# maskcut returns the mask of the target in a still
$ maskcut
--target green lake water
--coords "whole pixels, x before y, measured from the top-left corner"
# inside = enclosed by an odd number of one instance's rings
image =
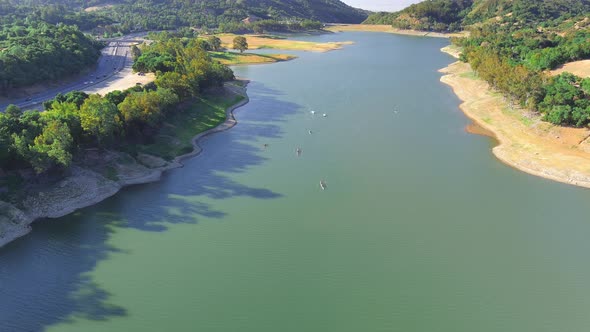
[[[355,41],[341,50],[325,53],[295,53],[301,58],[290,62],[234,68],[237,75],[253,80],[248,88],[250,103],[236,111],[237,127],[203,141],[204,154],[187,161],[184,168],[168,172],[161,182],[129,188],[102,203],[63,218],[36,222],[31,234],[0,249],[0,331],[310,331],[577,332],[590,330],[590,191],[523,174],[500,163],[491,155],[492,141],[463,131],[468,121],[458,109],[459,101],[436,72],[454,60],[437,50],[449,43],[445,40],[374,33],[341,33],[304,38],[319,41]],[[329,188],[322,192],[318,181],[325,180]],[[294,151],[299,146],[303,151],[299,158]]]

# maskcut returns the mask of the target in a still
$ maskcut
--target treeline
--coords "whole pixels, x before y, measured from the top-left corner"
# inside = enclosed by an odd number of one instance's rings
[[[470,29],[471,33],[468,38],[453,39],[453,43],[463,47],[462,60],[469,62],[474,70],[495,89],[503,93],[509,101],[542,114],[546,120],[555,124],[569,125],[578,127],[590,125],[590,78],[583,79],[567,73],[552,78],[545,72],[567,62],[590,58],[590,32],[587,25],[588,20],[582,16],[566,19],[559,17],[552,21],[544,21],[541,28],[540,21],[522,22],[518,25],[506,24],[504,20],[497,20],[492,23],[485,23]],[[563,16],[570,17],[570,12],[566,11]],[[513,18],[507,16],[505,20],[511,22]]]
[[[503,17],[503,19],[512,23],[524,24],[533,22],[535,23],[555,25],[556,21],[563,21],[577,16],[590,10],[590,2],[586,0],[476,0],[466,18],[464,23],[467,25],[480,22],[497,17]]]
[[[471,65],[481,78],[487,81],[491,87],[503,93],[511,103],[516,103],[523,107],[539,112],[544,115],[545,120],[555,124],[576,126],[580,127],[590,125],[590,78],[581,78],[566,72],[554,77],[549,77],[543,71],[532,70],[521,64],[514,64],[507,58],[503,57],[488,49],[478,49],[471,52],[468,57]]]
[[[109,36],[138,31],[163,30],[174,30],[185,27],[191,27],[206,31],[220,29],[221,32],[291,31],[314,29],[321,27],[320,22],[359,23],[366,19],[367,12],[349,6],[338,0],[279,0],[208,1],[195,1],[173,0],[168,1],[152,0],[121,0],[109,1],[107,6],[100,6],[103,1],[61,0],[56,1],[36,0],[0,0],[0,24],[3,25],[17,22],[42,21],[53,24],[61,23],[78,26],[81,30]],[[255,24],[247,24],[242,21],[248,17],[254,17]],[[98,9],[87,13],[84,9],[95,4]]]
[[[577,28],[565,30],[549,26],[546,30],[534,27],[526,27],[515,29],[509,25],[485,24],[480,26],[475,26],[470,29],[470,37],[456,41],[459,45],[464,46],[466,55],[475,49],[483,47],[511,60],[515,64],[522,64],[532,70],[540,70],[553,69],[564,63],[584,59],[590,57],[590,30]]]
[[[427,31],[446,32],[458,31],[462,29],[462,21],[469,12],[474,0],[427,0],[410,6],[398,12],[392,13],[378,13],[370,15],[364,23],[367,24],[387,24],[400,29],[410,29]]]
[[[99,56],[101,45],[84,35],[77,27],[60,24],[55,25],[40,21],[34,21],[30,21],[3,25],[0,31],[0,91],[6,93],[7,89],[25,86],[41,81],[57,79],[70,74],[76,73],[88,66],[95,63]]]
[[[412,29],[428,31],[449,32],[460,30],[467,26],[483,23],[490,23],[498,18],[502,18],[503,24],[521,26],[536,22],[542,26],[556,24],[590,11],[590,1],[584,0],[427,0],[410,6],[398,12],[392,13],[375,13],[370,15],[364,23],[369,24],[386,24],[403,29]]]
[[[266,19],[268,20],[262,20],[251,23],[244,23],[244,22],[220,24],[217,31],[227,33],[249,33],[251,32],[255,33],[280,32],[296,32],[322,29],[323,25],[320,21],[302,20],[279,21]]]
[[[201,29],[215,29],[222,27],[223,31],[234,32],[252,28],[241,21],[251,16],[274,22],[292,22],[280,24],[281,30],[293,30],[306,29],[297,26],[306,24],[307,20],[320,22],[360,23],[368,16],[365,11],[351,7],[338,0],[282,0],[204,1],[171,0],[167,1],[153,0],[123,0],[109,1],[110,6],[105,6],[93,12],[84,12],[84,8],[94,5],[100,6],[100,1],[63,0],[55,1],[33,0],[22,1],[8,0],[0,0],[0,15],[21,19],[29,18],[42,20],[52,23],[62,22],[77,25],[82,29],[104,32],[108,34],[155,30],[172,30],[184,27],[195,27]]]
[[[115,23],[109,17],[83,11],[81,7],[77,6],[73,7],[69,4],[60,3],[31,4],[26,1],[18,1],[0,0],[0,25],[4,25],[16,23],[25,24],[29,22],[34,22],[41,21],[52,24],[56,24],[61,23],[69,25],[75,25],[85,31],[90,30],[102,25],[107,25]]]
[[[222,26],[228,26],[241,23],[242,20],[250,16],[255,16],[262,19],[277,21],[296,21],[309,20],[325,22],[354,23],[361,23],[368,15],[363,11],[351,7],[338,0],[278,0],[211,1],[195,1],[173,0],[166,1],[150,0],[132,0],[128,1],[120,1],[114,7],[101,9],[98,13],[113,18],[124,31],[143,30],[170,30],[185,26],[213,29]]]
[[[0,167],[4,169],[13,169],[31,167],[38,173],[68,167],[81,149],[93,147],[114,148],[130,140],[148,142],[161,125],[164,118],[178,109],[179,103],[196,96],[205,89],[220,85],[225,81],[233,79],[233,72],[227,67],[211,60],[207,52],[200,47],[196,39],[185,42],[175,39],[164,42],[158,42],[142,48],[138,58],[140,63],[146,58],[152,58],[155,53],[166,59],[154,69],[157,76],[156,81],[143,87],[138,86],[124,91],[113,91],[103,97],[99,95],[88,95],[82,92],[72,92],[65,95],[59,95],[53,100],[45,103],[45,112],[28,111],[24,113],[14,105],[9,106],[0,116]]]

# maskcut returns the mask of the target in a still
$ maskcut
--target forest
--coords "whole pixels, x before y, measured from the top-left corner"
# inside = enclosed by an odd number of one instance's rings
[[[315,1],[309,0],[283,0],[279,1],[263,0],[246,0],[237,2],[213,1],[201,1],[189,2],[177,0],[166,1],[146,0],[122,2],[114,7],[101,9],[98,13],[111,17],[121,24],[122,29],[162,30],[176,28],[182,26],[189,26],[207,28],[211,29],[221,27],[223,31],[228,31],[228,26],[238,24],[248,16],[255,16],[261,19],[280,21],[294,21],[309,20],[325,22],[356,23],[362,22],[367,16],[365,12],[346,5],[338,0]]]
[[[198,40],[194,38],[189,40],[171,39],[154,43],[140,48],[136,55],[139,63],[150,63],[154,65],[141,69],[156,72],[156,81],[145,86],[137,86],[124,91],[113,91],[104,96],[73,92],[63,95],[59,95],[53,100],[45,102],[45,112],[29,111],[23,112],[17,107],[11,104],[0,116],[0,168],[7,170],[31,167],[38,173],[67,168],[82,150],[95,147],[115,149],[128,141],[141,142],[148,142],[161,125],[164,118],[179,109],[178,104],[196,97],[203,91],[211,87],[220,86],[225,82],[234,78],[231,69],[211,59]]]
[[[35,21],[29,20],[25,22],[18,22],[3,25],[0,31],[0,92],[6,92],[11,88],[16,88],[29,85],[41,81],[52,80],[76,73],[96,62],[100,54],[101,44],[84,35],[77,27],[61,24],[50,24],[43,21]]]
[[[241,21],[250,16],[265,20],[272,20],[278,22],[298,22],[306,20],[325,22],[350,23],[359,23],[368,17],[368,12],[351,7],[338,0],[253,0],[231,1],[207,0],[191,1],[171,0],[167,1],[153,0],[82,1],[78,0],[61,0],[57,1],[29,0],[20,1],[12,0],[0,0],[0,15],[37,18],[52,23],[62,22],[68,24],[75,24],[85,31],[100,27],[110,32],[122,32],[154,30],[169,30],[187,26],[208,29],[215,29],[226,26],[224,31],[235,25],[240,25]],[[96,10],[89,12],[83,10],[94,6]]]
[[[446,32],[458,31],[462,29],[462,22],[472,5],[474,0],[428,0],[410,6],[398,12],[392,13],[386,13],[384,12],[371,14],[364,22],[366,24],[386,24],[401,29],[410,29],[427,31]]]

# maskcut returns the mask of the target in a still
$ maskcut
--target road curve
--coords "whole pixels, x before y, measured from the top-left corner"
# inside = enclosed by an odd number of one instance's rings
[[[126,69],[130,71],[133,62],[130,50],[131,46],[143,40],[137,34],[114,39],[110,39],[106,47],[102,49],[98,62],[94,70],[88,74],[59,86],[49,88],[44,91],[29,97],[3,101],[0,105],[0,111],[3,112],[8,105],[14,104],[25,110],[32,109],[42,110],[42,102],[55,98],[58,93],[64,94],[71,91],[87,91],[92,92],[93,87],[106,81],[118,79],[118,73]]]

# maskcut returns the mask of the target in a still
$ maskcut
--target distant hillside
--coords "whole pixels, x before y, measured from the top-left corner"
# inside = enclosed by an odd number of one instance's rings
[[[484,22],[495,17],[508,17],[511,23],[526,24],[544,22],[557,19],[562,20],[590,11],[590,1],[586,0],[428,0],[410,6],[398,12],[392,13],[376,13],[369,16],[364,23],[371,24],[390,24],[397,28],[436,31],[454,31],[459,30],[464,26]]]
[[[397,28],[444,32],[447,31],[456,31],[461,29],[463,20],[470,11],[473,4],[473,0],[430,0],[414,4],[398,12],[392,13],[378,13],[370,15],[364,23],[369,24],[389,24]]]
[[[587,0],[476,0],[466,18],[465,23],[473,23],[500,16],[510,15],[514,21],[527,22],[538,22],[557,19],[565,19],[590,11],[590,2]]]
[[[170,29],[185,26],[208,27],[213,28],[221,24],[238,23],[247,17],[252,16],[262,19],[270,19],[279,21],[308,20],[335,23],[359,23],[367,18],[368,12],[348,6],[339,0],[195,0],[191,1],[181,0],[93,0],[89,1],[77,0],[0,0],[0,15],[7,11],[2,8],[9,6],[29,6],[32,12],[44,8],[62,8],[61,11],[69,11],[80,12],[87,8],[92,7],[97,10],[92,11],[92,16],[100,16],[118,23],[129,29]]]

